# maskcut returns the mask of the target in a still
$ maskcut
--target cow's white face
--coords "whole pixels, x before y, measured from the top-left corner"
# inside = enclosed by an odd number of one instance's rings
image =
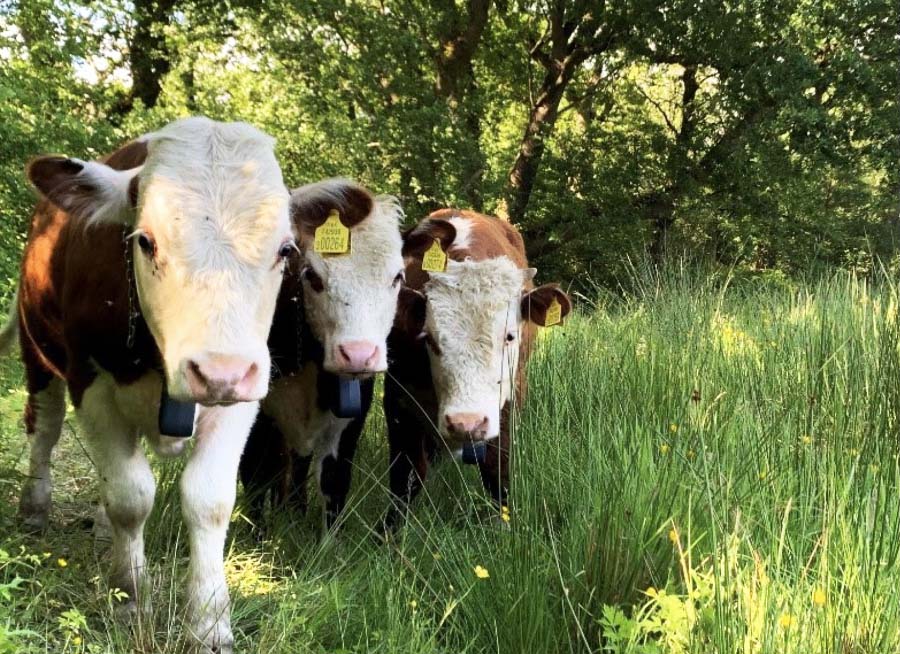
[[[203,118],[182,119],[140,139],[147,143],[147,157],[142,167],[118,172],[103,164],[69,159],[55,162],[59,171],[72,173],[66,184],[56,183],[56,203],[89,223],[120,222],[133,229],[131,237],[135,279],[142,314],[162,354],[168,390],[173,397],[211,404],[261,399],[267,391],[271,365],[266,343],[281,279],[284,257],[294,242],[288,212],[289,196],[273,153],[274,140],[250,126],[242,123],[219,123]]]
[[[373,197],[364,188],[346,180],[334,179],[302,187],[292,193],[292,213],[299,230],[303,267],[301,271],[306,317],[312,331],[323,347],[325,369],[336,374],[364,377],[387,369],[386,342],[394,320],[398,295],[403,278],[402,241],[399,230],[402,212],[396,200],[390,197]],[[314,231],[335,208],[350,231],[350,253],[324,256],[314,251]]]
[[[534,269],[520,269],[507,256],[479,261],[449,262],[445,273],[433,273],[424,288],[426,300],[425,307],[424,337],[428,346],[433,380],[438,400],[438,426],[450,444],[466,442],[473,438],[493,438],[499,435],[501,409],[510,399],[518,365],[522,326],[521,303],[523,290],[534,274]]]

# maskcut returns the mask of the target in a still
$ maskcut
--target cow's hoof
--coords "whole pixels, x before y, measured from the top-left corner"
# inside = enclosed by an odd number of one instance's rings
[[[230,631],[223,638],[215,641],[203,642],[198,642],[193,651],[197,654],[234,654],[234,643]]]
[[[230,627],[230,621],[226,618],[218,619],[214,614],[202,617],[190,627],[190,632],[194,640],[192,651],[198,654],[234,654],[234,639]]]

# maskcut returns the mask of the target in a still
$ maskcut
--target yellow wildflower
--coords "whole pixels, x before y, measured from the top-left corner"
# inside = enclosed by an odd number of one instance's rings
[[[415,610],[417,607],[417,601],[415,600],[411,600],[408,604],[411,609]]]
[[[672,422],[669,426],[669,430],[672,434],[677,433],[678,429],[678,424]]]
[[[477,578],[482,579],[486,579],[490,577],[488,570],[480,565],[474,567],[474,572]]]
[[[75,647],[79,647],[82,643],[83,642],[81,637],[77,635],[76,635],[72,638],[71,642]]]
[[[778,624],[781,628],[786,630],[794,626],[797,622],[796,618],[792,615],[788,613],[783,613],[779,618]]]
[[[827,599],[826,594],[824,590],[820,588],[816,588],[812,594],[812,601],[815,606],[821,607],[825,605]]]
[[[668,444],[664,443],[660,445],[659,450],[662,455],[666,455],[668,454],[670,450],[670,446]]]
[[[501,507],[501,512],[500,517],[504,522],[509,523],[511,518],[510,513],[509,507],[505,505]]]
[[[64,558],[57,558],[57,563],[60,568],[64,568],[67,567],[68,563],[66,559]]]
[[[805,445],[809,445],[812,443],[812,439],[809,435],[805,435],[801,437],[801,442]]]
[[[673,527],[668,533],[668,537],[669,541],[673,544],[677,543],[679,538],[677,530]]]

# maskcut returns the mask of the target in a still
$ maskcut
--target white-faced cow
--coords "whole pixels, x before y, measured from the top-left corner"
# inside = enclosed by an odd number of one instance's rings
[[[287,502],[303,511],[306,507],[305,486],[310,464],[316,462],[319,489],[325,502],[325,524],[330,527],[344,506],[350,485],[352,458],[373,396],[373,375],[387,369],[387,338],[393,323],[404,272],[399,222],[403,215],[394,197],[373,197],[365,188],[345,180],[329,180],[296,189],[292,194],[292,216],[298,236],[299,252],[289,260],[269,341],[276,376],[248,443],[240,469],[254,522],[261,521],[267,489],[276,504]],[[315,231],[335,212],[349,232],[349,251],[339,254],[320,254],[315,247]],[[335,415],[339,377],[361,379],[361,412],[356,418]]]
[[[441,450],[457,451],[472,444],[486,444],[483,458],[478,461],[483,483],[498,503],[506,503],[510,445],[509,422],[510,402],[514,392],[518,403],[524,398],[525,365],[533,343],[536,325],[544,325],[549,310],[561,320],[572,309],[569,297],[554,284],[533,288],[534,268],[528,268],[523,240],[512,224],[471,211],[438,210],[404,235],[407,286],[402,292],[395,327],[389,340],[389,374],[385,382],[384,408],[388,427],[390,451],[390,488],[401,511],[419,491],[433,457]],[[423,255],[437,243],[447,256],[445,271],[425,272],[422,267]],[[393,510],[387,518],[391,528],[401,513]]]
[[[51,492],[50,455],[61,433],[67,387],[99,477],[102,503],[112,527],[111,583],[129,593],[128,613],[145,604],[139,596],[144,565],[143,527],[154,503],[155,481],[139,439],[143,434],[161,454],[179,454],[186,441],[160,435],[156,422],[163,388],[174,398],[199,402],[192,450],[180,480],[183,514],[188,527],[191,556],[187,593],[190,608],[188,627],[205,651],[230,652],[233,646],[222,552],[234,502],[238,460],[270,378],[270,358],[266,345],[285,260],[293,248],[288,194],[273,152],[274,140],[248,125],[191,118],[178,121],[126,145],[99,163],[49,155],[32,161],[27,176],[43,195],[33,216],[21,269],[17,316],[27,381],[26,427],[31,446],[29,477],[23,490],[20,509],[26,525],[41,529],[47,524]]]

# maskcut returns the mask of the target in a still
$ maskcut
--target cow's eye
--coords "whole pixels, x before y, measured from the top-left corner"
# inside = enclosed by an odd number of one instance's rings
[[[296,245],[293,240],[288,240],[281,244],[279,249],[278,254],[279,259],[285,259],[289,257],[296,249]]]
[[[308,266],[303,269],[302,274],[303,279],[307,282],[314,291],[319,292],[324,291],[324,284],[322,278],[310,267]]]
[[[154,258],[156,253],[156,245],[152,236],[145,232],[140,232],[137,236],[137,241],[138,245],[144,254],[149,258]]]
[[[403,271],[400,271],[394,278],[392,283],[392,287],[396,287],[405,281],[405,275]]]
[[[516,340],[515,339],[515,335],[512,333],[508,333],[506,336],[506,341],[507,343],[511,343]]]

